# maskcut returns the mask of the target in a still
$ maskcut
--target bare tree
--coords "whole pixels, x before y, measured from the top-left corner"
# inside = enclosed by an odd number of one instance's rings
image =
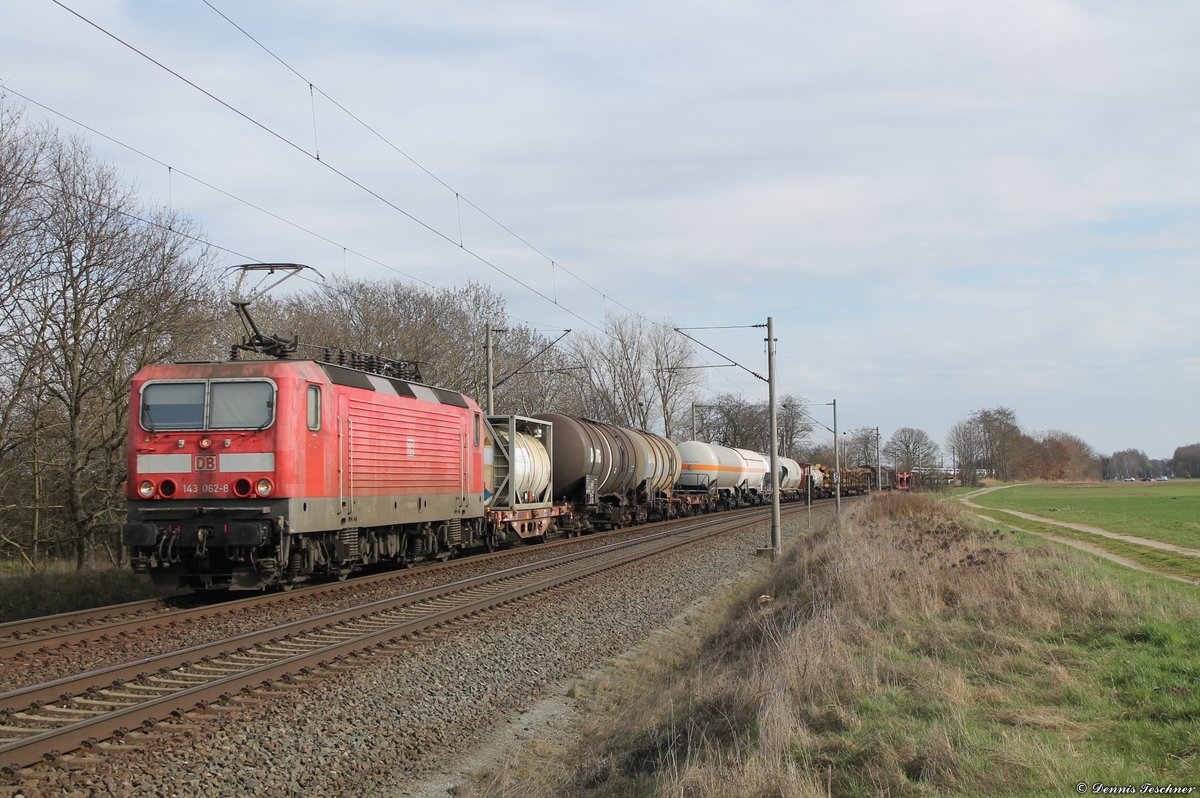
[[[1200,443],[1177,447],[1174,451],[1171,466],[1175,477],[1182,478],[1191,478],[1200,477]]]
[[[801,449],[795,457],[799,461],[804,462],[825,464],[831,466],[835,463],[835,452],[831,441],[830,443],[813,443]]]
[[[695,363],[694,349],[671,329],[669,322],[655,324],[635,316],[611,316],[607,317],[605,334],[583,333],[573,339],[569,349],[580,370],[576,372],[578,383],[578,405],[585,414],[604,421],[677,435],[680,427],[679,416],[689,404],[700,378],[694,369],[688,368]]]
[[[27,469],[34,479],[35,512],[56,508],[79,567],[102,531],[114,536],[123,501],[120,490],[125,474],[124,455],[129,379],[136,368],[182,349],[211,324],[207,313],[213,306],[204,275],[204,254],[198,254],[185,220],[139,209],[132,191],[122,186],[111,169],[97,163],[82,142],[57,140],[50,143],[44,160],[35,247],[43,256],[34,270],[35,292],[17,307],[26,325],[18,335],[20,349],[34,368],[35,383],[24,397]]]
[[[577,396],[575,388],[575,374],[578,369],[565,345],[569,339],[562,333],[551,339],[525,325],[510,325],[495,347],[495,377],[497,384],[495,391],[498,412],[531,415],[549,410],[572,413],[576,410],[571,404]]]
[[[733,394],[720,394],[707,403],[695,405],[697,425],[695,437],[700,440],[725,446],[749,449],[765,453],[770,449],[769,407],[767,403],[749,401]],[[787,394],[777,405],[778,452],[782,456],[801,458],[803,443],[813,427],[806,417],[806,400]]]
[[[1139,479],[1146,475],[1148,470],[1148,458],[1144,451],[1133,449],[1129,449],[1116,452],[1111,456],[1110,467],[1113,477],[1119,479],[1130,478]]]
[[[1026,453],[1022,448],[1022,433],[1016,419],[1016,412],[1010,408],[999,407],[975,411],[969,419],[975,425],[983,448],[981,464],[1000,480],[1007,481],[1016,474]]]
[[[877,462],[877,430],[873,427],[864,427],[844,432],[843,448],[844,453],[843,465],[848,467],[862,465],[869,465],[874,466]]]
[[[1038,444],[1041,455],[1041,467],[1037,476],[1042,479],[1057,480],[1093,480],[1102,478],[1102,470],[1100,458],[1092,448],[1080,438],[1069,433],[1058,431],[1051,431],[1042,436]]]
[[[39,325],[41,320],[30,317],[28,304],[38,293],[36,280],[45,263],[37,247],[37,232],[45,213],[43,198],[46,177],[44,159],[53,137],[44,129],[34,130],[24,123],[21,112],[4,103],[0,94],[0,459],[11,444],[9,433],[15,411],[24,393],[36,364],[23,346],[24,332]]]
[[[882,451],[884,458],[900,471],[910,471],[916,467],[929,467],[937,465],[940,455],[940,448],[924,430],[908,427],[904,427],[897,430],[884,446]]]
[[[555,343],[562,333],[550,338],[527,325],[515,323],[508,317],[505,300],[490,287],[475,283],[455,288],[430,289],[399,281],[373,281],[335,277],[324,286],[277,301],[264,300],[253,309],[260,326],[300,339],[302,353],[312,357],[336,356],[338,348],[417,363],[423,381],[466,393],[482,403],[487,392],[486,341],[489,326],[493,332],[493,379],[497,411],[529,414],[555,408],[578,413],[578,386],[575,378],[576,360],[566,346],[572,338]]]
[[[813,425],[809,419],[808,400],[789,394],[777,399],[777,426],[779,434],[779,454],[795,459],[800,459],[801,448],[813,430]]]
[[[703,381],[702,371],[698,367],[695,349],[688,340],[674,331],[669,321],[665,320],[660,324],[650,325],[646,332],[645,342],[649,348],[652,367],[650,375],[658,411],[663,423],[663,435],[668,438],[676,438],[679,434],[681,425],[679,419],[695,398],[698,388]]]
[[[947,435],[946,447],[952,458],[952,464],[959,475],[963,485],[974,486],[978,483],[978,471],[982,466],[986,453],[984,435],[978,424],[970,419],[956,422]]]

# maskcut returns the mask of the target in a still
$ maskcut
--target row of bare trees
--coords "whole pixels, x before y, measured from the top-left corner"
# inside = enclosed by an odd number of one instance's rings
[[[973,485],[984,475],[1004,481],[1035,479],[1060,480],[1097,480],[1103,477],[1102,459],[1086,442],[1071,433],[1055,431],[1032,435],[1021,430],[1014,410],[1004,406],[976,411],[952,427],[947,437],[947,450],[951,457],[953,466],[964,484]]]
[[[27,124],[19,110],[0,103],[0,541],[31,562],[48,553],[71,553],[81,564],[90,548],[114,527],[121,507],[128,378],[139,366],[167,356],[205,350],[205,332],[212,328],[208,253],[189,222],[166,210],[144,207],[110,167],[100,164],[80,140],[63,138],[54,129]]]
[[[1104,458],[1105,478],[1114,480],[1131,479],[1157,479],[1161,477],[1190,478],[1200,478],[1200,443],[1175,448],[1172,459],[1151,459],[1144,451],[1136,449],[1128,449],[1115,452],[1108,458]]]

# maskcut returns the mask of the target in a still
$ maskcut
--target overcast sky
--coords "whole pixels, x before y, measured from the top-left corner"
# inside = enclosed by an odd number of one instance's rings
[[[879,427],[885,441],[899,426],[919,427],[941,444],[950,425],[983,407],[1011,406],[1026,432],[1066,429],[1104,453],[1131,447],[1161,458],[1200,437],[1200,4],[1179,1],[877,2],[388,2],[210,2],[287,64],[281,64],[202,1],[63,0],[66,5],[253,120],[249,121],[49,0],[2,0],[0,83],[170,166],[170,170],[24,101],[28,117],[80,134],[151,202],[194,216],[229,265],[246,259],[303,262],[329,274],[420,280],[439,287],[480,280],[505,295],[512,316],[547,331],[602,328],[605,312],[635,312],[682,327],[776,323],[779,391],[822,403],[837,398],[841,428]],[[763,329],[729,329],[691,333],[756,372],[767,373]],[[766,385],[738,368],[708,371],[708,389],[765,400]],[[302,231],[203,185],[196,178],[281,217]],[[829,408],[814,407],[817,420],[832,427]],[[360,127],[331,98],[382,135]]]

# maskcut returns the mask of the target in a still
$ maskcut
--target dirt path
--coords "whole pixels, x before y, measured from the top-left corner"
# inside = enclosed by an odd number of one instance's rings
[[[1200,550],[1136,536],[1113,532],[1097,527],[1081,524],[1071,523],[1010,509],[985,507],[969,500],[980,495],[1002,489],[1010,486],[999,486],[982,489],[956,498],[965,505],[973,508],[1005,513],[1028,520],[1071,529],[1120,541],[1188,556],[1200,557]]]
[[[1005,485],[985,488],[957,497],[958,501],[966,507],[1005,513],[1028,520],[1071,529],[1147,547],[1190,556],[1200,556],[1200,550],[1188,548],[1135,536],[1116,533],[1093,526],[1065,522],[1019,511],[989,507],[974,503],[969,499],[1010,486]],[[1161,576],[1188,584],[1199,584],[1200,581],[1161,572],[1109,551],[1097,545],[1073,538],[1061,537],[1048,532],[1035,532],[998,521],[993,518],[975,513],[971,514],[990,523],[998,523],[1012,530],[1029,532],[1081,550],[1132,569]]]

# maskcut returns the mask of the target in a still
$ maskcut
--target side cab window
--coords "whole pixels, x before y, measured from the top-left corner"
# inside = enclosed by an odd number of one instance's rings
[[[307,426],[309,430],[316,431],[320,429],[321,425],[321,394],[320,387],[316,385],[309,385],[307,389]]]

